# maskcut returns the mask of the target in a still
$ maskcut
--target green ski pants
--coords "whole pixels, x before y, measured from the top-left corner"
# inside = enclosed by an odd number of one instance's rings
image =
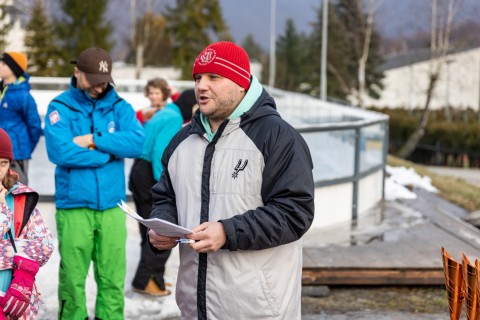
[[[95,316],[101,319],[124,319],[124,284],[126,273],[126,220],[125,215],[120,208],[114,208],[101,211],[84,208],[76,208],[74,209],[57,209],[56,220],[60,255],[61,259],[59,271],[59,285],[58,292],[59,304],[58,319],[65,320],[87,319],[88,315],[86,306],[85,285],[87,275],[91,261],[93,261],[94,275],[97,286]]]

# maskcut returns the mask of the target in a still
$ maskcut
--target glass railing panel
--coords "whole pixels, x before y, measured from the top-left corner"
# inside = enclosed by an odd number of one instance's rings
[[[309,147],[314,165],[313,174],[315,182],[318,182],[342,178],[353,177],[354,171],[355,130],[340,130],[336,131],[314,132],[301,133]]]
[[[384,150],[385,136],[387,132],[385,125],[385,123],[380,123],[361,128],[360,130],[359,153],[360,151],[360,172],[366,171],[374,167],[382,164],[384,160]]]

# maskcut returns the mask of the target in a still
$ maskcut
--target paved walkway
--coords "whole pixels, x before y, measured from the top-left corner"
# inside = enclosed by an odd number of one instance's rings
[[[466,181],[476,186],[480,186],[480,170],[478,169],[457,168],[447,167],[432,166],[428,166],[427,169],[432,172],[437,174],[446,176],[457,177]]]

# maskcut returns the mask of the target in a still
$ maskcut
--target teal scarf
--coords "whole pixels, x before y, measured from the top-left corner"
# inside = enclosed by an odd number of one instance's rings
[[[232,120],[237,118],[241,116],[245,113],[250,110],[250,109],[260,96],[263,90],[263,88],[256,77],[252,75],[251,78],[251,84],[245,96],[241,102],[236,108],[233,112],[228,118],[228,119]],[[206,131],[208,140],[211,142],[215,136],[216,132],[212,132],[211,127],[208,121],[208,118],[200,114],[200,117],[202,124]]]

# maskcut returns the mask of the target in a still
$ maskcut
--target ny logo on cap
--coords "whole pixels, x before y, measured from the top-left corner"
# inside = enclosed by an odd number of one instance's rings
[[[108,72],[108,62],[106,61],[100,61],[99,64],[99,71],[104,72]]]
[[[214,50],[210,49],[209,49],[199,56],[200,61],[198,62],[202,65],[205,65],[211,62],[216,57],[216,53]]]

